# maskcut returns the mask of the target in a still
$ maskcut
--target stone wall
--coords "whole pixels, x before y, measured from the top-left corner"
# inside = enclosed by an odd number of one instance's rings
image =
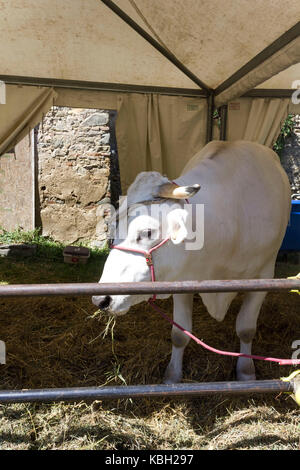
[[[27,135],[15,148],[13,152],[0,156],[0,226],[6,230],[12,231],[20,227],[26,231],[34,229],[34,192],[33,169],[33,152],[31,135]]]
[[[97,246],[102,246],[106,238],[107,227],[106,222],[107,213],[103,210],[105,203],[111,202],[110,172],[112,163],[110,121],[110,112],[93,109],[88,109],[53,107],[40,124],[37,139],[38,167],[38,178],[40,214],[43,235],[50,236],[56,240],[66,243],[73,243],[79,241],[88,241]]]

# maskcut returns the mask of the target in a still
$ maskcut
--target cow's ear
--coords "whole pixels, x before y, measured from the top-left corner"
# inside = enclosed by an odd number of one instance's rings
[[[199,191],[201,187],[199,184],[195,184],[188,186],[179,186],[174,183],[170,182],[163,184],[158,188],[158,190],[156,196],[163,198],[180,199],[187,199],[192,197]]]
[[[171,240],[174,244],[178,244],[182,242],[186,239],[188,232],[187,233],[186,223],[188,212],[183,209],[173,209],[167,216],[168,230],[168,234]]]

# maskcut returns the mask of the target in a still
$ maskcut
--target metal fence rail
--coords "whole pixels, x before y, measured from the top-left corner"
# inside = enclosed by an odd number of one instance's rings
[[[266,380],[262,381],[228,382],[197,383],[166,385],[161,384],[155,385],[132,386],[100,387],[59,388],[30,390],[8,390],[0,391],[0,403],[50,402],[65,401],[98,400],[128,398],[136,398],[165,396],[170,397],[182,396],[191,397],[209,395],[213,393],[220,393],[228,395],[259,393],[270,393],[291,392],[292,390],[290,383],[277,380]]]
[[[34,284],[6,285],[0,286],[0,297],[25,296],[48,296],[53,295],[57,296],[82,295],[107,295],[130,294],[155,294],[191,293],[227,292],[250,291],[280,291],[296,289],[300,289],[300,279],[253,279],[251,280],[219,280],[197,281],[153,282],[125,283],[80,283]]]
[[[99,295],[136,294],[153,294],[192,293],[227,292],[260,291],[273,291],[300,290],[300,279],[254,279],[252,280],[224,280],[202,281],[154,282],[126,283],[85,283],[4,285],[0,286],[0,297],[51,296]],[[31,390],[0,390],[0,403],[31,402],[45,402],[116,399],[134,397],[181,396],[201,396],[216,393],[228,394],[271,393],[276,393],[292,391],[292,383],[276,380],[266,380],[264,381],[223,382],[165,385],[161,384],[157,385],[104,387],[59,388]]]

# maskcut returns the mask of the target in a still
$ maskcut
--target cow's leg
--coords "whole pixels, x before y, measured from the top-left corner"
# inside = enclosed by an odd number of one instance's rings
[[[266,292],[251,292],[246,294],[246,295],[236,321],[236,330],[237,334],[240,339],[240,352],[244,354],[251,354],[252,346],[252,342],[255,335],[258,316],[264,299],[266,295]],[[238,357],[236,371],[238,380],[255,380],[255,369],[253,361],[251,358]]]
[[[189,341],[189,337],[175,326],[172,327],[172,352],[171,359],[165,373],[164,379],[164,383],[168,383],[168,384],[180,382],[182,377],[182,365],[184,350]],[[193,296],[193,294],[174,294],[173,297],[174,306],[173,311],[173,320],[187,330],[191,332],[192,326]]]

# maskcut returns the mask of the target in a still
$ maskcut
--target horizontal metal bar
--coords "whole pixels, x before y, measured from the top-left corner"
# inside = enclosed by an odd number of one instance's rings
[[[216,280],[194,281],[158,282],[118,283],[79,283],[35,284],[4,285],[0,286],[0,297],[38,296],[99,295],[138,294],[148,294],[195,293],[224,292],[253,291],[276,291],[296,289],[300,289],[300,280],[280,279],[254,279],[250,280]]]
[[[272,98],[291,98],[292,95],[294,91],[298,91],[295,89],[268,89],[258,88],[249,91],[245,93],[242,97],[251,97]]]
[[[208,94],[200,89],[153,86],[138,85],[132,84],[113,83],[101,82],[82,81],[78,80],[60,79],[37,77],[20,76],[0,75],[0,80],[8,84],[26,86],[39,86],[61,88],[96,91],[106,91],[132,93],[151,93],[171,95],[197,97],[204,97]]]
[[[173,397],[180,396],[192,397],[220,393],[228,395],[258,393],[276,393],[292,391],[292,387],[290,383],[279,380],[264,380],[262,381],[226,382],[196,383],[185,383],[170,385],[159,384],[157,385],[142,385],[107,387],[54,388],[44,389],[4,390],[0,392],[0,403],[50,402],[67,401],[98,400],[128,398],[140,398],[145,397],[149,398],[161,396]]]

